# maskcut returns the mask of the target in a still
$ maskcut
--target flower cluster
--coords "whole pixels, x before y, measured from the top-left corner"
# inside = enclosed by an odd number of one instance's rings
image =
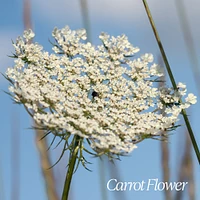
[[[19,37],[14,45],[15,51],[14,55],[15,59],[15,65],[7,70],[6,75],[11,84],[9,88],[11,94],[17,103],[22,103],[40,127],[59,136],[66,140],[72,135],[77,135],[86,140],[94,151],[100,154],[106,153],[117,154],[130,153],[136,146],[136,144],[146,138],[160,136],[163,131],[173,130],[177,121],[181,110],[187,108],[192,104],[196,104],[196,97],[191,93],[186,96],[186,86],[179,82],[176,89],[164,87],[158,88],[156,83],[163,74],[158,65],[153,63],[153,54],[145,54],[138,58],[132,58],[140,49],[131,45],[125,35],[114,37],[103,32],[99,37],[103,44],[95,47],[86,41],[86,31],[82,29],[73,32],[68,26],[62,29],[54,29],[52,34],[55,40],[53,44],[53,50],[55,52],[51,54],[43,50],[43,47],[36,43],[30,43],[35,34],[30,30],[25,31],[23,37]],[[183,101],[179,100],[183,97]]]

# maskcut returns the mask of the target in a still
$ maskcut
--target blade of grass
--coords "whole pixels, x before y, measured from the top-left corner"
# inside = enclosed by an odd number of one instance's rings
[[[195,86],[197,87],[197,91],[199,92],[200,95],[200,78],[199,80],[200,72],[198,59],[198,55],[195,49],[195,43],[193,38],[192,33],[188,19],[188,18],[183,0],[176,0],[175,2],[175,6],[177,11],[179,20],[180,22],[180,26],[182,30],[183,35],[186,48],[191,65],[194,79],[196,83]]]
[[[90,21],[88,8],[88,4],[87,0],[80,0],[79,3],[80,1],[80,5],[82,16],[83,22],[83,26],[86,30],[87,32],[87,41],[91,42],[91,34]]]
[[[118,180],[123,180],[123,179],[120,167],[118,166],[120,165],[115,164],[114,159],[113,162],[109,161],[111,162],[107,162],[108,167],[105,168],[108,168],[110,177],[109,178],[109,179],[114,178],[116,178]],[[113,199],[118,200],[127,200],[126,192],[121,192],[115,191],[111,194],[113,194],[112,197],[113,195]]]
[[[166,55],[161,41],[158,33],[152,16],[148,5],[146,0],[142,0],[147,14],[149,20],[153,31],[159,47],[164,62],[171,82],[174,89],[175,90],[177,90],[177,88],[176,84],[175,79],[172,72]],[[198,160],[198,161],[200,165],[200,154],[198,146],[192,129],[186,112],[185,110],[182,110],[182,114],[190,136],[194,150],[195,150],[196,156]]]
[[[170,170],[169,163],[170,159],[169,158],[170,154],[169,153],[168,138],[165,138],[165,132],[163,132],[162,135],[163,135],[162,137],[163,141],[161,141],[161,160],[162,172],[162,176],[163,182],[169,182],[170,180]],[[169,190],[165,190],[164,192],[165,200],[172,200],[172,192]],[[165,85],[166,77],[166,71],[164,74],[165,76],[160,80],[162,81],[158,83],[158,87],[163,87]],[[158,62],[162,67],[163,65],[163,61],[161,56],[159,56],[159,62]]]
[[[86,0],[80,0],[80,6],[82,15],[83,25],[87,32],[87,40],[88,42],[92,42],[92,37],[90,23],[89,12],[88,5],[88,1]],[[105,182],[106,173],[105,172],[104,166],[106,161],[104,155],[101,160],[99,158],[99,165],[98,163],[99,169],[100,186],[101,187],[102,199],[107,200],[108,200],[107,190],[106,190],[104,186]]]
[[[19,113],[15,111],[12,111],[11,121],[12,119],[11,128],[11,199],[19,200],[20,198],[20,140],[21,142],[20,133],[20,122]]]
[[[56,189],[55,180],[54,176],[53,171],[54,170],[50,169],[51,165],[49,154],[47,150],[48,148],[47,142],[46,138],[45,138],[41,140],[39,139],[44,135],[44,131],[42,130],[36,130],[35,133],[35,142],[37,149],[39,153],[40,161],[40,165],[41,169],[45,182],[45,187],[47,195],[49,200],[57,200],[59,199],[57,195]]]
[[[186,135],[185,140],[184,151],[179,168],[178,182],[182,182],[187,181],[189,182],[187,194],[188,195],[188,199],[193,200],[195,200],[195,191],[194,176],[193,171],[194,173],[193,164],[192,155],[191,150],[192,148],[188,133]],[[181,200],[184,198],[182,197],[187,195],[183,192],[185,191],[177,191],[175,195],[175,199],[177,200]],[[178,150],[179,155],[180,155],[180,151]],[[180,150],[180,147],[179,148]]]
[[[53,171],[52,169],[50,170],[51,165],[49,152],[46,150],[48,149],[47,140],[45,136],[41,141],[41,139],[45,134],[46,133],[42,130],[36,129],[35,132],[35,141],[36,147],[39,153],[40,163],[41,170],[44,178],[45,184],[46,193],[49,200],[58,200],[58,196],[56,190],[55,178],[54,177]],[[24,10],[23,8],[23,13],[24,29],[28,29],[32,28],[31,13],[31,4],[30,0],[24,0],[23,2]],[[32,115],[27,108],[28,113],[32,116]],[[34,125],[36,125],[35,123],[34,121]]]
[[[107,161],[103,155],[101,160],[100,158],[99,161],[99,173],[100,181],[101,197],[103,199],[108,200],[108,196],[105,186],[106,180],[106,176],[105,169],[106,169],[105,165]]]

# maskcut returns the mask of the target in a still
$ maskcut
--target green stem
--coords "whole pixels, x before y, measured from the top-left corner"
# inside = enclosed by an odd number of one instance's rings
[[[150,11],[147,3],[146,0],[143,0],[143,3],[147,14],[152,28],[156,39],[161,53],[166,67],[168,73],[174,90],[177,90],[177,87],[174,76],[173,76],[169,63],[166,55],[162,44],[154,22]],[[182,110],[182,114],[184,119],[190,136],[193,146],[194,149],[199,163],[200,165],[200,154],[198,146],[195,139],[194,134],[191,127],[189,120],[187,116],[187,114],[185,110]]]
[[[72,151],[70,154],[69,164],[68,169],[66,176],[63,192],[62,196],[62,200],[68,200],[69,192],[72,178],[76,162],[77,156],[79,150],[79,146],[80,138],[79,136],[75,135],[73,139],[74,141],[74,143]]]
[[[143,0],[144,6],[150,22],[152,28],[158,44],[160,50],[165,64],[166,66],[167,71],[169,75],[172,85],[175,90],[177,90],[177,86],[172,72],[166,55],[162,44],[158,33],[156,29],[155,23],[154,22],[150,11],[147,3],[146,0]]]

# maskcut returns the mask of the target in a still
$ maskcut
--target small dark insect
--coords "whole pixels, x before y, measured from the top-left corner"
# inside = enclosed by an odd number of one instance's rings
[[[94,98],[95,97],[99,97],[99,94],[95,91],[92,92],[92,97]]]

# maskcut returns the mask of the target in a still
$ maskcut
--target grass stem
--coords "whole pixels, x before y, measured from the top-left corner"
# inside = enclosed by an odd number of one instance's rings
[[[152,16],[148,5],[146,0],[142,0],[148,17],[152,28],[156,39],[161,53],[163,59],[168,73],[170,78],[170,80],[175,91],[176,89],[177,91],[177,86],[175,80],[175,79],[172,72],[166,55],[161,41],[158,33]],[[185,110],[182,110],[182,114],[190,136],[190,138],[192,142],[193,147],[195,151],[199,164],[200,164],[200,154],[198,146],[195,139],[194,134],[189,121],[187,114]]]

